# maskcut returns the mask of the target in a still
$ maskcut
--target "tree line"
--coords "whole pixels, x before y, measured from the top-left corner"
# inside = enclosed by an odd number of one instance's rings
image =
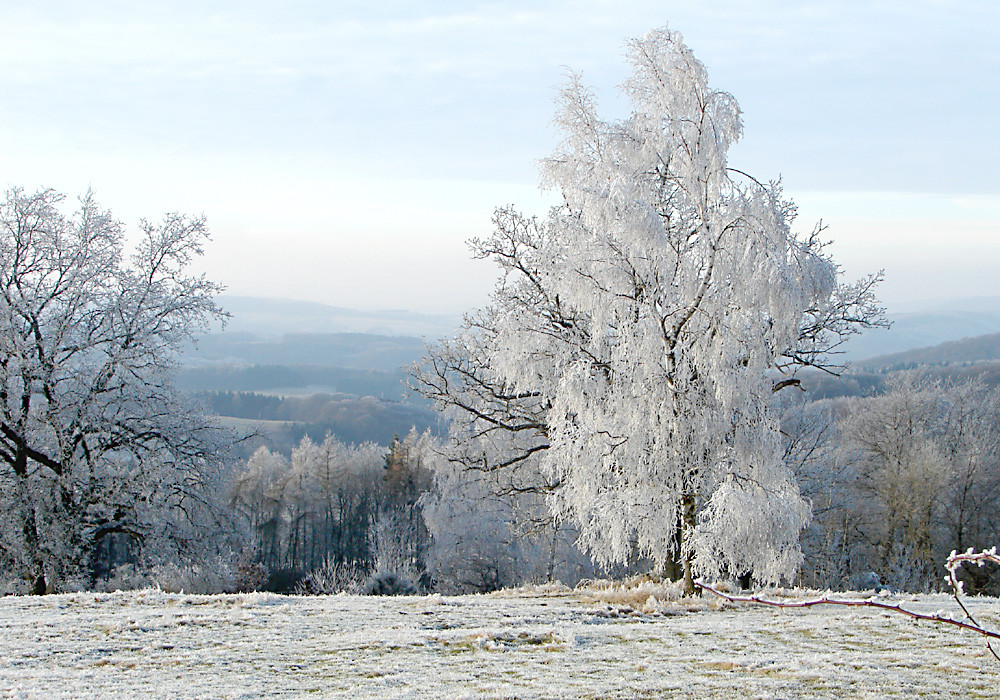
[[[197,392],[192,395],[196,403],[201,403],[206,411],[217,416],[243,419],[239,424],[242,429],[260,432],[270,447],[287,452],[306,436],[321,443],[329,432],[345,443],[358,444],[370,442],[386,445],[390,444],[394,436],[405,435],[410,429],[440,431],[439,417],[430,407],[415,401],[402,402],[380,400],[375,397],[317,392],[300,396],[278,396],[249,392]],[[252,451],[259,445],[260,440],[250,440],[240,449]]]
[[[790,408],[786,414],[786,456],[813,508],[813,520],[803,533],[804,562],[799,580],[813,587],[839,589],[857,587],[866,574],[873,573],[881,583],[898,590],[921,591],[942,589],[942,563],[951,551],[984,550],[1000,541],[1000,390],[975,379],[945,383],[932,373],[908,371],[891,374],[885,392],[864,398],[822,400]],[[967,569],[967,591],[998,593],[1000,581],[992,569]]]
[[[477,592],[556,580],[572,585],[581,579],[655,571],[656,564],[635,542],[620,564],[603,566],[591,557],[573,521],[554,518],[541,492],[508,479],[510,474],[469,469],[451,458],[449,439],[413,432],[387,449],[372,445],[350,448],[331,438],[320,444],[305,440],[287,457],[261,449],[237,472],[234,501],[242,517],[252,525],[255,559],[269,571],[292,570],[296,581],[332,582],[332,588],[357,590],[362,581],[381,570],[444,592]],[[982,550],[1000,539],[1000,390],[975,380],[942,381],[932,372],[901,371],[885,375],[886,390],[864,397],[815,399],[806,394],[773,396],[781,421],[783,460],[811,507],[811,518],[801,533],[802,563],[789,582],[820,589],[888,588],[899,591],[924,592],[944,589],[944,562],[950,551]],[[992,569],[970,569],[963,573],[967,592],[1000,594],[1000,580]]]
[[[250,563],[258,565],[267,587],[280,589],[302,584],[306,590],[325,591],[330,575],[343,585],[359,583],[372,574],[382,572],[428,584],[425,561],[428,540],[418,504],[419,497],[429,489],[430,472],[421,464],[425,439],[414,432],[402,440],[395,440],[388,449],[369,443],[351,447],[329,436],[320,444],[306,438],[286,457],[261,446],[234,476],[231,505],[249,527],[247,549]]]

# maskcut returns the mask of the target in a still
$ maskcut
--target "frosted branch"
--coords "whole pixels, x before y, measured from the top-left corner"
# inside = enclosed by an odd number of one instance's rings
[[[949,575],[947,579],[951,585],[955,599],[965,615],[967,620],[956,619],[941,612],[929,614],[906,609],[897,603],[890,603],[870,598],[860,599],[850,599],[836,598],[826,595],[804,600],[790,601],[773,600],[757,595],[744,596],[728,594],[700,580],[695,581],[695,586],[728,601],[736,603],[751,603],[778,608],[803,608],[824,605],[834,605],[850,607],[869,607],[901,614],[914,619],[949,625],[974,632],[990,639],[1000,639],[1000,633],[983,627],[970,613],[960,598],[962,583],[956,579],[956,570],[965,562],[973,562],[980,566],[987,562],[1000,563],[1000,558],[993,549],[975,554],[971,549],[964,554],[953,553],[949,556],[947,564]],[[996,659],[1000,658],[988,640],[987,648]]]

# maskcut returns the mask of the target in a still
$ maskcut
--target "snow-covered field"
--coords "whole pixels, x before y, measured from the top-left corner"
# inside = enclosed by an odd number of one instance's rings
[[[774,697],[997,697],[1000,692],[1000,663],[986,653],[982,637],[866,608],[822,607],[783,611],[750,605],[723,608],[714,601],[647,604],[643,613],[579,593],[527,593],[485,596],[376,598],[355,596],[289,597],[267,594],[200,596],[143,591],[107,594],[79,594],[0,598],[0,697],[239,697],[316,695],[322,697]],[[1000,627],[1000,600],[971,598],[970,605],[988,628]],[[954,607],[947,596],[902,597],[907,607],[928,612]]]

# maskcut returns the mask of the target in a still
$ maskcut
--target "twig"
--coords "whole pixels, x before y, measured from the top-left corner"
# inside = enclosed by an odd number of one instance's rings
[[[964,592],[963,582],[957,580],[957,570],[966,562],[974,563],[981,567],[987,562],[1000,563],[1000,558],[997,554],[997,547],[977,553],[971,548],[961,555],[953,550],[947,560],[946,567],[948,571],[947,580],[952,589],[952,594],[956,602],[971,623],[981,630],[981,626],[968,610],[959,596]],[[1000,656],[988,640],[986,647],[999,662]],[[995,638],[1000,638],[996,633],[987,636]]]
[[[702,589],[731,602],[752,603],[781,608],[802,608],[820,605],[836,605],[852,607],[870,607],[903,614],[914,619],[946,624],[972,631],[991,639],[1000,639],[1000,633],[984,628],[966,611],[965,606],[959,602],[969,622],[955,619],[940,613],[927,614],[905,609],[898,604],[888,603],[872,599],[845,599],[833,598],[825,595],[817,598],[797,601],[779,601],[766,599],[756,595],[742,596],[727,594],[698,579],[694,584]],[[1000,659],[988,641],[986,646],[994,656]]]

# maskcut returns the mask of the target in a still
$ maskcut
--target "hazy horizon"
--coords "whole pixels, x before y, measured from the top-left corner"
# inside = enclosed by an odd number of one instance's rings
[[[225,309],[226,301],[234,299],[247,300],[256,300],[322,307],[322,308],[361,315],[370,314],[401,314],[432,318],[460,318],[466,309],[450,311],[419,310],[402,305],[392,306],[352,306],[287,296],[278,296],[250,293],[237,293],[227,289],[219,295],[219,302]],[[1000,294],[984,294],[982,295],[930,297],[909,301],[881,302],[890,315],[934,313],[938,312],[994,310],[1000,312]]]
[[[706,66],[713,86],[733,93],[744,110],[745,136],[731,153],[731,163],[763,180],[783,176],[786,191],[799,205],[798,229],[807,231],[822,218],[836,258],[851,278],[885,268],[881,297],[889,307],[944,297],[1000,296],[1000,178],[995,177],[1000,145],[990,135],[998,109],[1000,4],[927,0],[903,4],[762,1],[751,6],[730,1],[547,2],[390,4],[297,2],[284,5],[179,2],[158,6],[52,0],[0,9],[0,127],[7,137],[0,158],[3,186],[52,186],[73,197],[92,186],[99,201],[129,225],[174,210],[206,215],[214,237],[201,267],[234,294],[307,300],[348,308],[404,308],[422,313],[458,313],[486,303],[496,275],[490,263],[470,260],[465,240],[488,233],[493,208],[510,204],[543,215],[552,196],[538,193],[536,163],[555,147],[554,97],[569,67],[593,87],[605,116],[625,116],[617,85],[626,75],[623,41],[669,22]]]

